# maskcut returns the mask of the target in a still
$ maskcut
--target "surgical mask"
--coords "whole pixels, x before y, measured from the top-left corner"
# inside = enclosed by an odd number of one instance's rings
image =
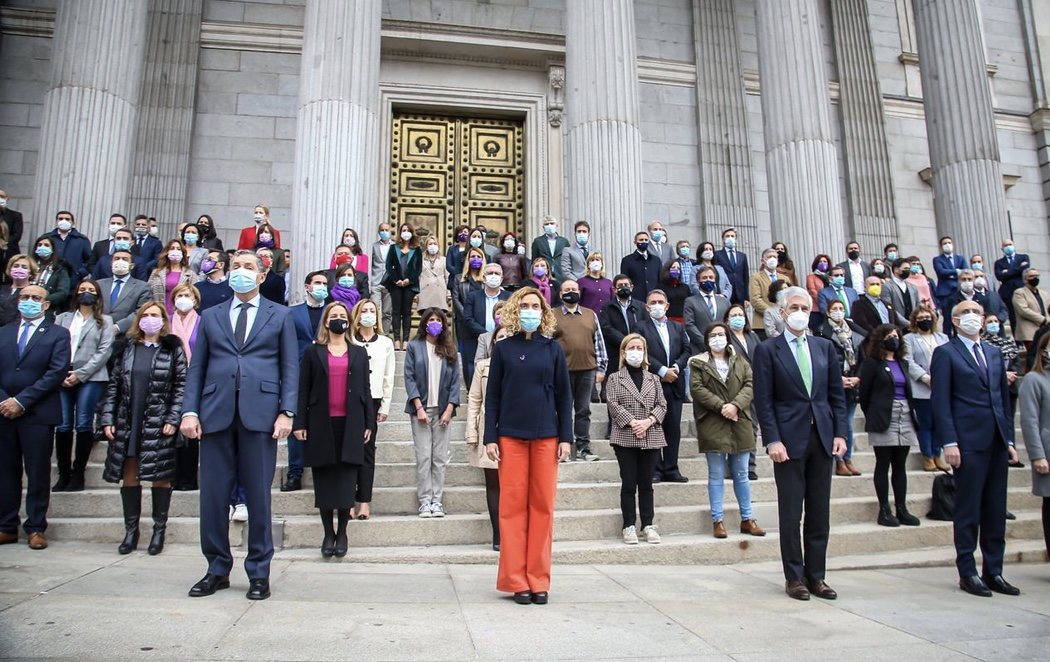
[[[653,320],[661,320],[665,317],[666,310],[665,306],[661,304],[654,304],[650,306],[650,315]]]
[[[235,292],[245,294],[257,288],[257,272],[243,267],[232,270],[229,279],[229,285]]]
[[[882,340],[881,344],[881,348],[887,351],[894,352],[898,350],[900,346],[900,342],[898,338],[894,337],[887,337]]]
[[[968,335],[975,335],[979,333],[983,325],[983,318],[979,313],[965,313],[959,317],[959,329]]]
[[[159,233],[159,227],[155,226],[150,226],[148,229],[148,234],[154,237],[157,237]]]
[[[534,309],[519,310],[519,319],[522,330],[530,333],[535,331],[539,328],[541,320],[541,311]]]
[[[706,293],[713,293],[716,289],[716,285],[715,281],[711,280],[707,280],[699,282],[699,289]]]
[[[1013,245],[1009,245],[1003,248],[1004,255],[1011,256],[1015,254],[1015,248]]]
[[[591,261],[589,264],[589,268],[592,273],[599,273],[602,269],[603,263],[600,261]]]
[[[195,246],[198,242],[199,237],[195,234],[185,234],[184,239],[185,243],[190,246]]]
[[[972,292],[974,289],[974,281],[960,281],[959,286],[961,291],[968,293]]]
[[[974,283],[975,288],[980,290],[984,290],[987,285],[987,281],[985,277],[981,276],[976,276]]]
[[[438,252],[438,246],[433,244],[431,244],[427,246],[427,250],[428,254],[432,255],[436,255]]]
[[[254,213],[253,216],[253,221],[257,224],[261,222],[264,218],[264,214],[260,213]]]
[[[200,269],[202,273],[209,274],[216,268],[217,264],[215,260],[210,259],[206,259],[202,261]]]
[[[470,245],[475,248],[481,248],[483,241],[480,237],[474,237],[470,239]]]
[[[335,318],[333,319],[329,319],[327,323],[327,327],[330,332],[336,334],[342,334],[346,332],[349,326],[349,322],[344,319]]]
[[[326,285],[313,285],[310,290],[310,294],[313,299],[318,302],[324,302],[328,297],[329,293]]]
[[[34,319],[40,316],[43,310],[43,303],[41,302],[27,299],[18,301],[18,309],[21,316],[25,319]]]
[[[0,209],[5,208],[7,207],[8,203],[8,199],[6,198],[0,198]]]
[[[379,233],[380,240],[385,242],[390,240],[391,235],[390,231],[386,230],[380,230]]]
[[[505,249],[514,249],[516,246],[516,240],[507,238],[509,239],[504,240],[503,245]]]
[[[525,246],[521,244],[519,244],[516,249],[516,253],[520,256],[524,256],[526,251]]]
[[[59,220],[56,227],[63,232],[68,232],[72,227],[72,223],[67,220]]]
[[[680,278],[682,273],[680,269],[672,269],[668,271],[669,278],[676,280]]]
[[[629,287],[619,287],[617,290],[617,296],[622,299],[626,299],[630,297],[632,293],[632,289]]]
[[[894,261],[898,259],[898,252],[896,251],[891,251],[893,250],[886,252],[886,257],[890,262]]]
[[[109,227],[109,232],[111,237],[124,226],[117,224],[110,224]]]
[[[346,237],[343,241],[342,243],[350,247],[355,247],[357,242],[356,241],[353,237]]]
[[[877,275],[883,275],[885,272],[885,266],[882,264],[876,264],[873,268],[873,273]]]
[[[142,317],[139,322],[139,327],[142,332],[148,336],[158,334],[163,329],[164,321],[161,317]]]
[[[408,231],[405,231],[401,232],[400,237],[402,241],[406,241],[406,242],[411,240],[413,236],[412,232]]]
[[[791,313],[787,316],[786,323],[790,329],[796,332],[802,332],[808,327],[809,319],[809,313],[804,311],[799,310]]]
[[[114,240],[114,250],[130,250],[131,246],[131,242],[127,240]]]
[[[728,318],[728,322],[731,329],[739,331],[745,328],[746,324],[746,320],[743,316],[739,315],[735,315]]]
[[[115,276],[124,276],[128,274],[130,270],[130,263],[126,260],[121,259],[112,261],[111,268]]]
[[[175,308],[181,312],[187,312],[193,309],[195,305],[193,297],[181,296],[175,300],[174,304]]]
[[[771,257],[765,260],[765,266],[768,271],[774,271],[779,264],[779,260],[775,257]]]
[[[983,263],[972,263],[971,266],[971,270],[983,272]]]
[[[734,249],[736,244],[736,239],[732,237],[724,239],[724,244],[727,249]]]
[[[545,235],[552,237],[556,235],[557,230],[557,226],[553,224],[545,224],[543,228]]]
[[[723,352],[727,346],[728,342],[724,335],[720,335],[718,336],[711,336],[708,341],[708,347],[715,352]]]
[[[664,240],[664,232],[661,230],[654,230],[651,234],[652,240],[658,243]]]
[[[637,368],[641,366],[645,357],[643,350],[632,349],[630,350],[625,350],[624,357],[627,364],[631,367]]]
[[[47,260],[53,255],[53,251],[51,247],[46,245],[40,245],[35,250],[35,254],[42,259]]]
[[[371,328],[375,326],[377,321],[377,316],[373,313],[362,313],[359,320],[362,327]]]
[[[877,298],[881,296],[882,290],[881,285],[867,285],[866,291],[869,296]]]
[[[167,255],[169,262],[181,263],[183,259],[184,255],[182,251],[178,250],[172,250],[167,253]]]
[[[480,269],[483,264],[483,260],[477,256],[469,258],[469,267],[472,269]]]
[[[79,302],[81,305],[92,306],[99,300],[96,294],[92,292],[85,292],[78,295]]]
[[[259,256],[262,261],[265,269],[269,270],[272,265],[272,258],[267,256]]]
[[[951,243],[944,243],[946,244],[942,244],[941,248],[943,253],[948,254],[952,253],[953,249],[953,244]]]
[[[911,274],[921,274],[922,272],[922,267],[919,265],[911,265],[910,269],[909,270]]]
[[[702,259],[710,261],[714,258],[714,252],[710,250],[706,250],[701,253],[701,255]]]
[[[544,278],[547,274],[547,268],[540,266],[538,266],[533,268],[533,275],[539,278]]]
[[[436,320],[432,320],[426,323],[426,331],[428,335],[435,338],[440,335],[443,330],[443,323]]]
[[[996,322],[988,322],[985,327],[986,332],[991,335],[998,335],[1000,331],[1001,327],[1000,323]]]
[[[581,246],[586,245],[589,239],[589,233],[576,233],[576,239],[577,243]]]
[[[563,293],[561,297],[563,302],[570,304],[577,304],[580,300],[580,293],[578,292],[571,291]]]
[[[688,258],[690,256],[691,250],[689,246],[683,246],[678,249],[679,255],[684,258]]]
[[[30,272],[28,268],[22,267],[11,267],[10,274],[12,279],[19,280],[24,280],[28,278]]]
[[[837,323],[841,323],[845,318],[845,314],[843,310],[836,310],[829,313],[830,318]]]
[[[484,281],[487,286],[492,289],[495,289],[500,287],[502,283],[502,276],[498,274],[489,274],[484,277]]]
[[[641,242],[636,244],[636,248],[638,252],[643,254],[647,252],[649,248],[649,241]]]
[[[845,282],[845,276],[834,276],[830,279],[832,284],[836,287],[840,287],[844,286]]]
[[[338,278],[337,282],[339,286],[343,288],[348,289],[354,286],[354,278],[349,276],[344,275]]]
[[[922,331],[927,332],[931,331],[933,327],[933,320],[925,319],[923,320],[919,320],[916,324],[918,328]]]

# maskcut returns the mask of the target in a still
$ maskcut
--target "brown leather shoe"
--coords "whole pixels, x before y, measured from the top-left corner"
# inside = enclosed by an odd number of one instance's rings
[[[943,456],[939,455],[934,458],[934,461],[936,468],[946,473],[951,473],[952,470],[950,465],[944,460]]]
[[[805,584],[801,581],[793,580],[786,581],[785,591],[788,596],[794,599],[802,601],[806,601],[810,600],[810,593]]]
[[[862,475],[860,471],[855,468],[851,460],[845,460],[844,463],[846,467],[850,472],[854,476],[858,476]]]
[[[849,469],[844,461],[836,461],[835,474],[837,476],[852,477],[853,473]]]
[[[939,470],[933,458],[923,456],[923,472],[934,472]]]
[[[0,532],[0,545],[12,544],[18,542],[18,536],[17,532],[13,533]]]
[[[826,600],[835,600],[837,597],[837,592],[832,589],[822,580],[814,580],[809,582],[808,589],[811,594]]]
[[[727,531],[722,521],[713,523],[713,533],[714,537],[719,539],[723,539],[728,537]]]
[[[37,550],[47,549],[48,543],[46,536],[41,532],[28,533],[28,545],[30,549]]]
[[[766,532],[758,525],[756,520],[752,519],[741,521],[740,530],[741,533],[761,537],[766,535]]]

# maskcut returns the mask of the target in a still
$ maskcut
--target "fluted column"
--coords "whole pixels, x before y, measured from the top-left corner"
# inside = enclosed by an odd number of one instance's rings
[[[127,211],[132,214],[143,213],[157,218],[162,225],[161,236],[173,236],[176,224],[183,219],[188,178],[200,43],[200,29],[203,0],[152,0],[149,12],[145,63],[139,100],[138,126]]]
[[[300,283],[308,268],[327,262],[345,227],[355,227],[362,236],[372,236],[377,222],[379,167],[379,88],[381,0],[308,0],[306,6],[300,81],[292,215],[293,231],[293,283]],[[302,289],[294,286],[292,291],[297,293]]]
[[[641,137],[638,125],[639,110],[636,66],[637,54],[632,0],[575,0],[567,2],[566,41],[566,140],[568,184],[568,211],[566,226],[583,219],[591,223],[596,245],[606,252],[607,258],[615,260],[633,250],[632,234],[645,226],[642,216]]]
[[[1001,240],[1009,235],[1005,197],[993,109],[977,11],[974,0],[914,0],[920,70],[924,93],[925,117],[933,177],[935,213],[939,234],[953,235],[959,254],[997,255]]]
[[[126,209],[129,178],[134,150],[134,138],[145,49],[148,4],[139,0],[64,0],[58,7],[54,31],[49,89],[44,99],[41,127],[41,142],[34,187],[35,227],[37,231],[51,227],[56,212],[64,208],[75,213],[78,229],[93,238],[106,236],[109,214]]]
[[[830,4],[840,86],[840,106],[843,123],[843,138],[848,199],[852,220],[851,238],[859,241],[869,254],[878,254],[887,243],[899,241],[898,226],[895,214],[895,199],[881,92],[870,30],[867,0],[837,0]]]
[[[725,228],[732,227],[737,230],[738,248],[754,256],[760,249],[753,188],[751,150],[749,138],[743,72],[738,56],[740,51],[737,33],[733,0],[693,0],[694,32],[697,72],[699,142],[703,188],[704,230],[700,236],[718,237]]]
[[[759,59],[767,173],[773,239],[786,241],[792,253],[801,260],[808,260],[817,253],[841,251],[845,243],[837,155],[831,127],[830,104],[820,29],[820,3],[816,0],[758,0],[756,7],[758,30]]]

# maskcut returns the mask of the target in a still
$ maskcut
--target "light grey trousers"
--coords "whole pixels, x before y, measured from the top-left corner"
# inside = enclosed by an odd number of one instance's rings
[[[371,289],[371,299],[375,304],[379,312],[379,316],[382,321],[384,331],[389,335],[391,334],[392,316],[392,303],[389,291],[381,284],[370,285]]]
[[[438,407],[429,407],[425,409],[429,421],[428,425],[422,423],[413,415],[411,419],[416,462],[417,496],[421,504],[428,502],[441,502],[447,469],[450,459],[450,439],[451,423],[447,426],[441,426]]]

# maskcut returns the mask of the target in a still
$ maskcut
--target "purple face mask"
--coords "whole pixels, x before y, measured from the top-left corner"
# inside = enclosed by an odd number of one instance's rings
[[[144,317],[140,319],[139,326],[140,330],[147,335],[151,335],[158,334],[162,329],[164,325],[163,319],[158,317]]]
[[[440,335],[443,329],[443,324],[439,321],[433,320],[426,323],[426,330],[428,334],[432,337],[436,337]]]
[[[480,269],[483,263],[482,259],[478,257],[471,257],[469,260],[469,267],[472,269]]]

